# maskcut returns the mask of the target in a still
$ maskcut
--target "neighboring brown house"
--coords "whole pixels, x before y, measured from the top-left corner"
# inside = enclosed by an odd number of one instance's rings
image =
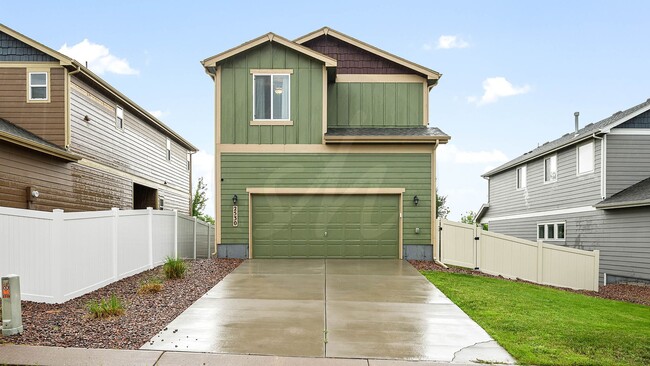
[[[184,213],[190,213],[191,197],[191,155],[198,149],[78,62],[0,24],[0,206],[41,210],[62,209],[66,211],[80,211],[103,210],[115,207],[124,209],[154,207],[160,209],[176,209]]]

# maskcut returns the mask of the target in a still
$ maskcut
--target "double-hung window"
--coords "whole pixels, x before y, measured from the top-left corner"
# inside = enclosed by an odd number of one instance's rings
[[[565,240],[565,228],[566,224],[563,222],[557,222],[553,223],[541,223],[537,225],[537,240],[556,240],[561,241]]]
[[[557,155],[553,155],[544,159],[544,183],[554,182],[557,181]]]
[[[262,73],[253,73],[253,121],[290,121],[290,73],[274,73],[270,74]]]
[[[118,129],[123,129],[124,127],[124,113],[122,108],[118,106],[116,106],[116,114],[115,118],[116,126]]]
[[[594,162],[595,158],[594,149],[594,142],[592,141],[578,147],[577,150],[578,157],[577,158],[577,174],[579,175],[589,173],[594,171]]]
[[[171,161],[171,143],[170,139],[167,139],[166,142],[166,160]]]
[[[48,101],[48,72],[29,72],[29,101]]]
[[[516,188],[517,190],[524,189],[527,187],[527,166],[523,166],[516,169]]]

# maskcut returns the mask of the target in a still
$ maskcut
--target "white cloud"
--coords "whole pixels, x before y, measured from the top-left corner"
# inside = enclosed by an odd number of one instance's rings
[[[463,150],[452,143],[445,145],[440,145],[437,151],[437,159],[444,162],[448,162],[456,164],[489,164],[491,165],[504,163],[508,160],[507,156],[501,151],[497,149],[494,149],[486,151],[475,151]]]
[[[440,49],[466,48],[469,46],[469,43],[457,36],[451,35],[441,35],[438,40],[437,48]]]
[[[492,77],[484,80],[483,83],[484,94],[479,98],[475,96],[471,96],[467,98],[467,102],[477,104],[478,106],[496,102],[499,98],[528,93],[531,89],[529,85],[525,85],[520,87],[515,86],[504,77]]]
[[[164,112],[160,110],[153,110],[148,112],[150,113],[150,114],[159,119],[163,117],[165,115],[167,115],[167,112]]]
[[[192,156],[192,161],[193,191],[195,191],[198,183],[198,180],[201,176],[208,187],[206,197],[207,197],[205,213],[215,218],[215,206],[214,193],[215,189],[214,184],[214,155],[208,153],[204,151],[199,151]]]
[[[83,64],[87,63],[89,69],[98,74],[111,73],[126,75],[137,75],[139,72],[131,67],[126,59],[117,57],[110,53],[109,49],[103,45],[90,42],[87,38],[82,41],[72,46],[65,44],[58,51],[78,61]]]

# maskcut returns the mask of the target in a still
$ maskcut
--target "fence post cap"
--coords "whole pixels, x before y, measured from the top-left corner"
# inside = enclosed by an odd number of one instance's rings
[[[112,206],[111,211],[119,211],[119,208],[113,207]]]
[[[65,211],[62,209],[53,209],[53,213],[62,213]]]
[[[153,207],[147,207],[146,210],[151,211],[153,210]]]

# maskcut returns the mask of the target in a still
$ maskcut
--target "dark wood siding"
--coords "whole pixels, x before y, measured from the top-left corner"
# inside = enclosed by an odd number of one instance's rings
[[[54,209],[62,209],[66,211],[82,211],[105,210],[115,207],[126,209],[131,208],[132,194],[132,181],[123,178],[75,163],[68,162],[37,152],[2,141],[0,141],[0,200],[0,206],[19,208],[27,208],[27,198],[26,188],[31,186],[41,194],[34,202],[33,209],[45,211],[50,211]]]
[[[140,119],[124,106],[124,128],[121,130],[116,127],[115,118],[116,103],[109,99],[75,77],[71,77],[70,107],[71,125],[71,142],[70,151],[80,155],[89,160],[143,179],[155,183],[147,186],[159,189],[159,194],[165,196],[165,208],[176,209],[185,213],[189,213],[190,185],[189,171],[187,167],[187,150],[171,139],[171,161],[166,160],[166,145],[167,137],[162,133]],[[88,115],[88,121],[83,119]]]
[[[305,42],[303,45],[337,60],[337,74],[411,74],[422,75],[410,69],[355,46],[328,35],[324,35]]]
[[[27,103],[27,69],[18,67],[14,68],[0,68],[0,116],[50,142],[62,147],[65,143],[65,69],[55,66],[50,69],[50,102]]]

